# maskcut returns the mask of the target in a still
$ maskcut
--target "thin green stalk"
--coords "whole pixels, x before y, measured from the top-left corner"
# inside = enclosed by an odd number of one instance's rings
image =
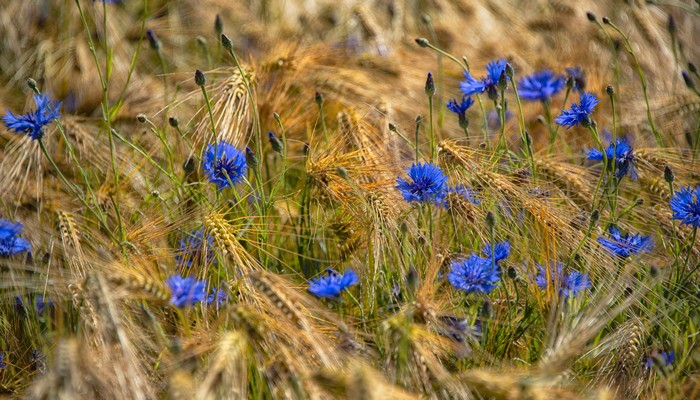
[[[432,163],[435,157],[435,137],[433,115],[433,98],[429,94],[428,98],[429,102],[429,121],[430,125],[429,129],[430,135],[430,147],[431,151],[430,162]]]
[[[601,150],[602,155],[603,159],[603,168],[595,189],[592,205],[595,209],[596,205],[596,201],[601,184],[604,177],[608,171],[608,160],[606,152],[601,141],[596,127],[593,121],[588,127],[597,145]]]
[[[660,134],[656,128],[652,117],[647,88],[647,81],[637,57],[632,47],[628,36],[623,33],[615,24],[608,20],[608,25],[610,26],[624,38],[626,49],[633,59],[641,84],[646,106],[647,118],[653,133],[654,133],[658,146],[663,148],[664,144]]]
[[[146,29],[146,23],[148,15],[148,0],[144,0],[144,7],[140,30],[139,37],[134,54],[131,61],[124,86],[123,87],[118,98],[117,102],[112,110],[110,110],[110,118],[114,116],[118,111],[121,107],[127,89],[134,71],[145,33]]]
[[[516,99],[516,102],[518,106],[519,116],[518,122],[522,140],[526,150],[526,155],[530,163],[530,168],[532,172],[533,176],[536,176],[536,165],[534,159],[534,154],[532,149],[531,144],[527,137],[525,130],[524,118],[522,106],[520,98],[518,93],[516,81],[511,78],[510,80],[513,88]],[[505,110],[504,112],[504,119],[505,117]]]

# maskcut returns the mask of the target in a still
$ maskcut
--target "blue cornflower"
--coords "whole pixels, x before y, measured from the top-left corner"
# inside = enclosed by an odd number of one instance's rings
[[[493,260],[497,263],[502,260],[508,257],[510,253],[510,244],[507,240],[503,242],[497,243],[494,245],[495,250],[493,253]],[[483,249],[483,253],[486,259],[490,261],[492,260],[492,248],[490,243],[487,243]]]
[[[580,124],[586,127],[590,125],[590,116],[593,112],[595,107],[599,102],[595,94],[587,92],[580,95],[580,104],[572,103],[570,110],[562,110],[562,113],[554,120],[558,124],[570,128]]]
[[[23,226],[20,222],[14,223],[4,219],[0,218],[0,257],[8,257],[20,253],[30,251],[31,244],[23,238],[17,236],[22,233]]]
[[[606,150],[606,155],[608,160],[615,160],[615,176],[620,179],[629,173],[631,180],[637,180],[638,176],[635,166],[636,160],[632,147],[627,142],[626,138],[616,139],[617,147],[612,142]],[[603,161],[603,155],[600,150],[593,148],[587,152],[587,160]]]
[[[466,116],[466,111],[472,106],[474,102],[471,97],[463,96],[461,102],[459,103],[454,99],[448,101],[446,105],[447,108],[458,116],[460,127],[466,128],[468,124],[468,120]]]
[[[237,184],[243,180],[246,174],[247,166],[244,154],[229,143],[223,141],[215,145],[209,143],[205,156],[203,167],[210,181],[216,184],[220,189]]]
[[[579,67],[575,67],[571,68],[565,68],[566,72],[569,77],[573,78],[574,82],[573,90],[580,92],[578,93],[583,93],[585,89],[586,83],[586,79],[585,72]]]
[[[43,316],[45,312],[49,309],[53,308],[54,304],[52,300],[49,299],[42,294],[38,294],[35,298],[35,302],[34,306],[36,314],[39,316]]]
[[[462,196],[466,200],[475,205],[480,205],[480,200],[476,196],[475,191],[470,187],[466,186],[462,184],[458,184],[451,188],[448,187],[447,192],[450,193],[456,193]]]
[[[184,279],[180,274],[172,275],[165,280],[165,281],[171,292],[171,304],[180,308],[189,306],[205,300],[207,298],[206,283],[207,282],[198,280],[191,276]]]
[[[500,278],[497,266],[492,263],[490,259],[481,258],[475,254],[471,254],[468,258],[461,260],[452,262],[449,272],[447,276],[449,282],[457,289],[466,291],[468,293],[476,292],[487,293],[491,292],[495,287]]]
[[[206,299],[205,304],[209,305],[213,304],[217,307],[228,301],[228,294],[222,289],[218,289],[212,288],[211,292]]]
[[[5,124],[9,130],[13,130],[17,133],[23,133],[35,140],[40,139],[44,134],[44,127],[54,120],[60,118],[59,110],[61,103],[57,101],[52,103],[50,99],[46,94],[34,95],[34,100],[37,106],[37,110],[23,115],[17,115],[6,109],[6,115],[2,117]]]
[[[544,102],[548,100],[553,96],[564,88],[565,84],[565,78],[561,75],[555,75],[550,69],[544,69],[544,70],[534,73],[519,80],[518,85],[518,93],[521,98],[528,101],[540,101]]]
[[[5,352],[0,352],[0,370],[5,369],[7,365],[6,363],[5,356],[6,356]]]
[[[308,291],[318,297],[332,298],[336,298],[340,296],[341,292],[348,288],[359,283],[359,279],[357,275],[354,271],[349,269],[343,274],[340,273],[330,268],[326,270],[327,275],[316,278],[309,281],[309,286]]]
[[[653,242],[651,237],[638,234],[632,236],[628,233],[623,235],[619,229],[610,225],[609,230],[610,236],[612,240],[602,237],[598,238],[599,243],[605,247],[611,254],[624,258],[645,252],[651,251],[653,247]]]
[[[587,274],[572,270],[567,276],[563,271],[563,265],[557,262],[556,271],[552,271],[550,282],[559,286],[559,294],[565,297],[568,297],[570,293],[575,297],[580,292],[592,286]],[[546,271],[542,266],[537,265],[539,272],[535,279],[538,286],[542,289],[546,289],[549,284],[546,279]]]
[[[190,234],[179,242],[179,246],[178,255],[175,256],[176,263],[179,265],[186,266],[187,268],[191,267],[193,263],[204,263],[215,262],[214,253],[211,249],[214,247],[213,238],[211,235],[206,235],[206,240],[204,229],[200,228]]]
[[[424,203],[429,202],[441,203],[446,195],[447,189],[447,178],[442,171],[437,165],[430,163],[417,163],[408,168],[407,173],[413,182],[409,182],[400,177],[397,180],[397,184],[396,188],[400,190],[404,198],[408,202],[420,202]]]
[[[673,212],[673,219],[680,220],[682,225],[689,225],[695,228],[700,227],[700,185],[697,185],[694,191],[691,187],[681,187],[679,191],[675,192],[670,202],[670,206]]]
[[[644,363],[646,368],[650,368],[654,365],[654,361],[657,360],[662,367],[669,367],[673,364],[675,359],[675,355],[674,351],[664,351],[659,353],[654,356],[647,358]]]
[[[469,72],[464,72],[465,81],[461,82],[459,87],[464,96],[470,96],[474,94],[488,92],[490,97],[495,98],[498,92],[498,81],[502,73],[505,72],[507,62],[502,59],[490,61],[486,66],[487,76],[479,80],[475,79]]]

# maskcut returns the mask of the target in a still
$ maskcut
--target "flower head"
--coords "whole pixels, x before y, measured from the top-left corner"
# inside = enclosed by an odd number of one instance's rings
[[[172,275],[165,280],[165,281],[171,292],[171,304],[179,308],[190,306],[203,301],[207,298],[206,283],[207,282],[198,280],[191,276],[184,279],[180,274]]]
[[[35,140],[42,138],[44,134],[44,127],[54,120],[60,118],[60,114],[58,110],[61,104],[59,101],[52,102],[48,96],[44,94],[34,95],[34,100],[37,106],[37,110],[21,115],[16,115],[7,109],[6,114],[2,118],[8,129],[20,134],[23,133]]]
[[[34,306],[36,314],[39,316],[43,316],[47,309],[51,309],[54,305],[53,301],[49,299],[42,294],[40,294],[35,297],[35,302]]]
[[[508,257],[510,253],[510,243],[507,241],[503,241],[505,242],[496,243],[494,247],[493,256],[493,260],[497,263],[502,260]],[[492,247],[490,243],[487,243],[484,248],[483,252],[486,258],[490,261],[492,260]]]
[[[675,359],[675,355],[674,351],[663,351],[652,356],[653,357],[646,358],[644,364],[646,368],[651,368],[656,360],[662,367],[669,367],[673,364]]]
[[[579,67],[574,67],[570,68],[566,68],[567,76],[572,78],[574,83],[573,89],[582,94],[585,89],[586,83],[586,79],[585,72]]]
[[[505,71],[507,62],[502,59],[490,61],[486,66],[487,76],[479,80],[475,79],[469,72],[464,72],[465,81],[460,82],[460,91],[466,96],[470,96],[474,94],[488,92],[489,96],[493,96],[497,94],[498,90],[498,80]]]
[[[25,252],[30,251],[31,244],[25,239],[18,236],[22,233],[23,227],[22,223],[14,223],[4,219],[0,218],[0,257],[6,257]]]
[[[562,113],[554,120],[558,124],[570,128],[579,125],[588,126],[590,123],[590,116],[593,112],[595,107],[599,102],[595,94],[586,92],[580,95],[580,104],[572,103],[570,110],[562,110]]]
[[[696,185],[695,191],[689,187],[681,187],[679,191],[675,192],[670,202],[670,206],[673,212],[673,219],[680,220],[682,225],[689,225],[695,228],[700,227],[700,185]]]
[[[205,264],[211,262],[215,262],[214,254],[212,250],[214,244],[212,235],[205,235],[204,229],[200,228],[187,236],[187,237],[180,240],[178,253],[175,257],[177,264],[182,266],[191,267],[193,263]]]
[[[349,287],[359,283],[359,279],[356,273],[352,270],[347,270],[343,275],[331,268],[327,268],[326,275],[310,280],[308,291],[318,297],[332,298],[336,298],[340,296],[341,292]]]
[[[652,250],[654,244],[650,236],[642,236],[639,234],[631,235],[627,233],[623,235],[619,229],[613,226],[609,226],[609,231],[611,239],[604,238],[602,237],[598,238],[599,243],[605,247],[611,254],[624,258],[630,257],[632,255],[644,253]]]
[[[441,203],[446,195],[447,187],[446,183],[447,178],[442,171],[437,165],[430,163],[417,163],[408,168],[407,172],[412,181],[408,182],[401,177],[397,178],[397,184],[396,188],[400,190],[404,198],[408,202],[419,202],[426,203],[428,202]]]
[[[529,101],[546,101],[564,88],[565,84],[565,78],[561,75],[555,75],[550,69],[545,69],[523,78],[518,83],[518,93],[522,99]]]
[[[228,301],[228,294],[224,290],[220,288],[218,289],[212,288],[211,293],[207,297],[205,304],[209,305],[213,304],[218,307],[224,303]]]
[[[552,284],[558,285],[560,295],[566,298],[570,295],[576,296],[579,292],[589,288],[591,284],[587,274],[572,270],[568,275],[563,272],[563,265],[557,262],[556,271],[552,271],[549,283],[546,278],[546,271],[542,266],[538,265],[539,272],[535,279],[538,286],[542,289],[546,289],[551,281]]]
[[[245,176],[247,168],[246,160],[244,154],[229,143],[223,141],[215,145],[209,143],[205,156],[203,167],[210,181],[214,183],[221,189],[231,185],[235,185],[242,181]]]
[[[492,263],[490,259],[481,258],[475,254],[471,254],[468,258],[461,260],[452,262],[449,272],[447,276],[449,282],[457,289],[466,291],[468,293],[476,292],[487,293],[491,292],[495,287],[500,278],[497,266]]]
[[[620,179],[629,173],[631,180],[637,180],[638,176],[635,166],[636,160],[632,147],[627,142],[626,138],[616,139],[616,145],[611,142],[609,146],[606,150],[606,155],[609,160],[615,160],[615,176]],[[603,155],[600,150],[593,148],[587,152],[587,159],[592,160],[599,161],[603,160]]]
[[[447,108],[458,116],[460,126],[466,127],[467,122],[466,111],[472,106],[474,102],[471,97],[463,96],[461,102],[459,103],[454,99],[448,101],[446,105]]]

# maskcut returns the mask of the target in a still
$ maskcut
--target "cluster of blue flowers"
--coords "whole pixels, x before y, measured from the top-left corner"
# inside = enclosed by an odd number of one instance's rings
[[[466,291],[468,293],[489,293],[496,287],[497,283],[500,279],[500,269],[498,263],[508,257],[510,253],[510,246],[509,242],[505,241],[495,245],[493,250],[490,244],[486,245],[483,251],[484,257],[474,254],[464,259],[453,261],[447,276],[448,281],[457,289]]]
[[[626,138],[616,139],[616,144],[610,143],[609,147],[606,150],[606,155],[608,160],[614,160],[615,170],[614,174],[619,180],[629,173],[631,180],[637,180],[638,176],[635,165],[636,163],[636,159],[632,148],[627,142]],[[602,161],[603,159],[603,153],[599,150],[594,148],[587,151],[587,160]]]
[[[203,280],[198,280],[191,276],[184,278],[179,273],[166,278],[165,282],[171,292],[171,298],[170,303],[174,306],[180,308],[188,307],[201,302],[207,305],[211,304],[220,305],[228,300],[226,292],[221,289],[212,289],[211,293],[208,293],[206,288],[207,282]]]
[[[214,245],[212,235],[205,235],[204,229],[200,228],[187,236],[187,237],[180,240],[178,253],[175,257],[177,265],[189,268],[194,264],[207,264],[211,262],[215,262],[214,253],[212,250]]]
[[[19,237],[23,229],[23,225],[18,222],[16,223],[0,218],[0,257],[7,257],[30,251],[31,245],[26,239]]]
[[[329,298],[338,298],[343,291],[350,287],[359,283],[359,278],[353,270],[349,269],[342,274],[330,268],[326,269],[326,275],[310,280],[308,291],[318,297]]]
[[[599,243],[611,254],[623,258],[627,258],[633,255],[644,253],[652,250],[654,244],[650,236],[642,236],[639,234],[631,235],[628,233],[623,234],[616,226],[610,226],[608,230],[610,235],[610,239],[602,237],[598,238]]]
[[[37,106],[37,110],[21,115],[17,115],[6,109],[6,114],[2,118],[8,129],[20,134],[26,134],[34,140],[42,139],[44,132],[44,127],[54,120],[60,118],[60,114],[59,110],[61,103],[57,101],[53,103],[47,95],[42,94],[34,95],[34,100]]]
[[[542,289],[546,289],[550,284],[557,285],[559,294],[565,298],[567,298],[570,294],[575,297],[580,292],[592,286],[587,274],[575,270],[571,270],[569,274],[565,274],[563,270],[564,266],[560,263],[556,263],[555,271],[551,271],[550,281],[546,279],[546,271],[544,267],[537,265],[539,272],[535,278],[537,285]]]
[[[247,169],[246,156],[234,146],[224,141],[222,141],[217,144],[209,144],[204,159],[203,168],[210,181],[214,183],[222,190],[229,186],[235,185],[243,181],[245,177]]]
[[[446,197],[448,193],[458,193],[466,200],[478,205],[480,201],[476,198],[472,189],[461,184],[451,187],[447,183],[447,177],[437,165],[430,163],[416,163],[406,170],[411,181],[398,177],[396,188],[402,193],[404,200],[408,202],[427,203],[436,204],[445,207],[447,206]]]

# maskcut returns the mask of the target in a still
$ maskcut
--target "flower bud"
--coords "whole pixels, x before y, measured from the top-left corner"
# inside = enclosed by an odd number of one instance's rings
[[[429,46],[429,41],[425,38],[416,38],[415,41],[419,46],[424,48]]]
[[[206,78],[203,72],[199,69],[198,68],[195,72],[195,78],[194,76],[195,82],[198,86],[203,87],[206,83]]]
[[[139,114],[138,114],[136,118],[137,118],[138,122],[143,123],[147,122],[147,120],[148,120],[146,115],[141,113]]]
[[[168,120],[170,126],[174,128],[178,128],[179,124],[179,119],[178,121],[177,117],[171,116]]]
[[[271,146],[275,152],[279,153],[281,154],[283,150],[283,145],[282,143],[271,130],[270,132],[269,130],[268,135]]]
[[[255,169],[258,165],[258,160],[254,152],[248,147],[247,146],[245,150],[246,164],[250,167]]]
[[[674,182],[675,176],[670,166],[666,165],[664,169],[664,178],[666,182],[670,184]]]
[[[587,17],[590,22],[595,22],[596,20],[596,15],[589,11],[586,14]]]
[[[615,92],[614,89],[615,88],[611,85],[607,85],[606,88],[606,92],[609,96],[613,96]]]
[[[428,72],[425,87],[425,93],[429,96],[434,96],[436,91],[434,81],[432,75],[432,73]]]
[[[226,35],[222,33],[220,36],[222,45],[226,50],[232,51],[232,42],[230,38]]]

